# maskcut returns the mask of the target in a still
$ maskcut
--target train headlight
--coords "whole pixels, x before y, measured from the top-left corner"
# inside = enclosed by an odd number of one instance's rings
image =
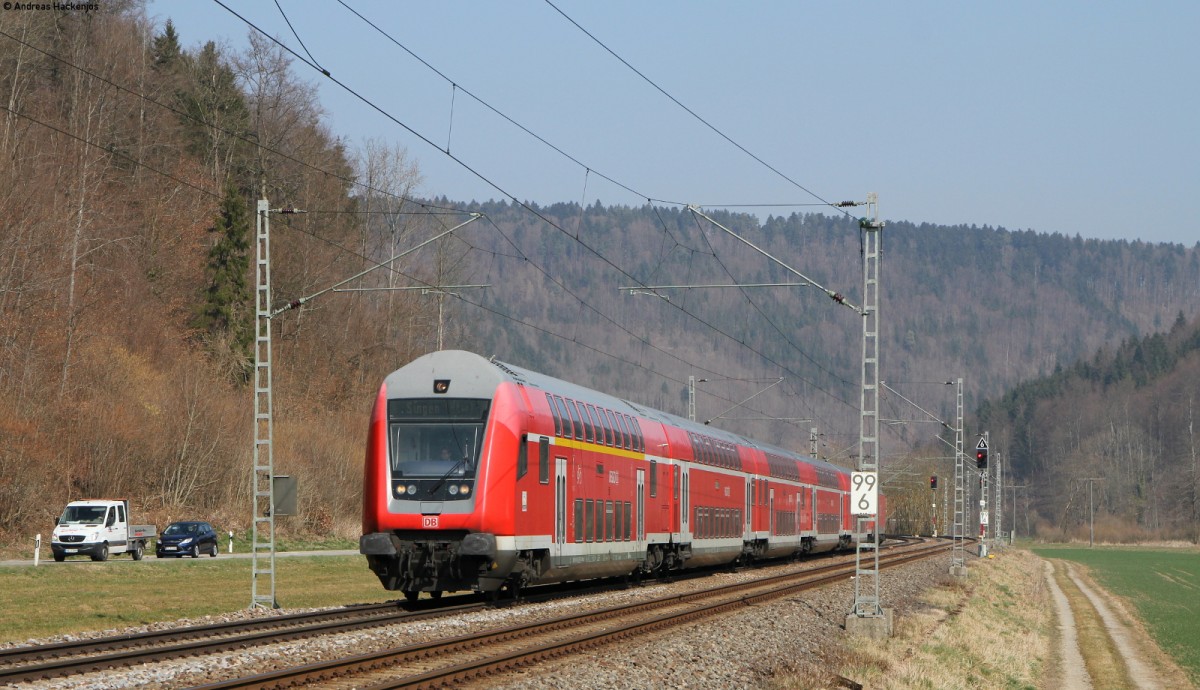
[[[416,495],[417,493],[417,486],[414,484],[410,484],[407,488],[407,492],[412,495]]]
[[[459,487],[456,485],[450,485],[448,490],[451,496],[457,495],[459,492]]]
[[[469,485],[465,484],[464,484],[459,489],[462,494],[465,495],[469,494],[471,489]]]

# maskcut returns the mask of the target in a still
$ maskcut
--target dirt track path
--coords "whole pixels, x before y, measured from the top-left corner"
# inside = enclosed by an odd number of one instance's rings
[[[1075,613],[1070,606],[1073,600],[1076,606],[1091,607],[1086,611],[1079,611],[1080,616],[1091,618],[1093,611],[1103,625],[1115,654],[1119,655],[1127,674],[1124,678],[1102,678],[1098,684],[1104,687],[1124,687],[1151,690],[1170,687],[1186,688],[1192,686],[1173,661],[1160,652],[1136,620],[1131,623],[1119,600],[1091,580],[1084,570],[1077,571],[1076,565],[1065,561],[1045,560],[1045,578],[1055,604],[1060,635],[1058,687],[1070,690],[1089,690],[1097,685],[1087,671],[1077,634]],[[1055,573],[1055,564],[1061,561],[1065,578],[1061,587]],[[1082,603],[1077,595],[1064,593],[1063,588],[1078,591],[1088,603]]]
[[[1054,565],[1047,559],[1044,563],[1045,578],[1051,592],[1055,604],[1060,635],[1060,667],[1062,671],[1061,686],[1064,690],[1090,690],[1093,686],[1085,667],[1082,655],[1079,649],[1074,617],[1067,598],[1054,578]]]
[[[1067,575],[1079,590],[1085,595],[1104,623],[1108,635],[1121,655],[1129,671],[1130,679],[1134,687],[1152,690],[1165,687],[1153,667],[1146,663],[1133,641],[1133,632],[1115,615],[1107,604],[1107,593],[1097,592],[1078,577],[1073,566],[1066,563]]]

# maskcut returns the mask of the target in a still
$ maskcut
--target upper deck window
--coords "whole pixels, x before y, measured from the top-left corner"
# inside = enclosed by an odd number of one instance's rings
[[[577,407],[576,409],[575,401],[569,399],[566,400],[567,408],[571,418],[574,431],[574,438],[578,440],[583,440],[583,426]]]
[[[566,403],[560,396],[554,396],[554,400],[559,417],[562,421],[562,436],[566,438],[571,438],[573,434],[572,426]]]
[[[546,393],[546,396],[554,423],[555,432],[556,436],[562,436],[563,432],[563,421],[555,404],[554,399],[550,393]]]

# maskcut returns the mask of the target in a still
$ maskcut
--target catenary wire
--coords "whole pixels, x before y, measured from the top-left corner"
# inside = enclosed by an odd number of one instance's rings
[[[820,201],[822,205],[831,207],[846,215],[851,216],[848,212],[818,195],[796,181],[741,145],[680,101],[618,54],[559,8],[550,0],[543,0],[570,23],[654,88],[720,137],[751,158],[794,186]]]
[[[268,39],[274,42],[301,62],[326,76],[332,82],[363,103],[434,149],[441,150],[434,142],[340,80],[326,73],[317,65],[306,59],[288,46],[266,32],[220,0],[212,0],[217,4]],[[571,234],[526,202],[522,201],[459,157],[451,153],[443,151],[445,155],[473,175],[559,232],[575,240],[582,247],[601,261],[631,280],[641,282],[580,238],[573,238]],[[735,337],[716,328],[708,322],[691,313],[683,310],[690,316],[715,331],[746,347],[766,361],[800,379],[806,380],[767,354],[740,341]],[[850,407],[854,406],[810,380],[811,385]]]

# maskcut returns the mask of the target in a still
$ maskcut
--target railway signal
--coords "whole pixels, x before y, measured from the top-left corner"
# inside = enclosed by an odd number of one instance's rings
[[[988,465],[988,447],[986,441],[981,437],[976,446],[976,459],[977,469],[986,469]]]
[[[930,486],[931,490],[936,490],[938,481],[937,475],[930,475]]]

